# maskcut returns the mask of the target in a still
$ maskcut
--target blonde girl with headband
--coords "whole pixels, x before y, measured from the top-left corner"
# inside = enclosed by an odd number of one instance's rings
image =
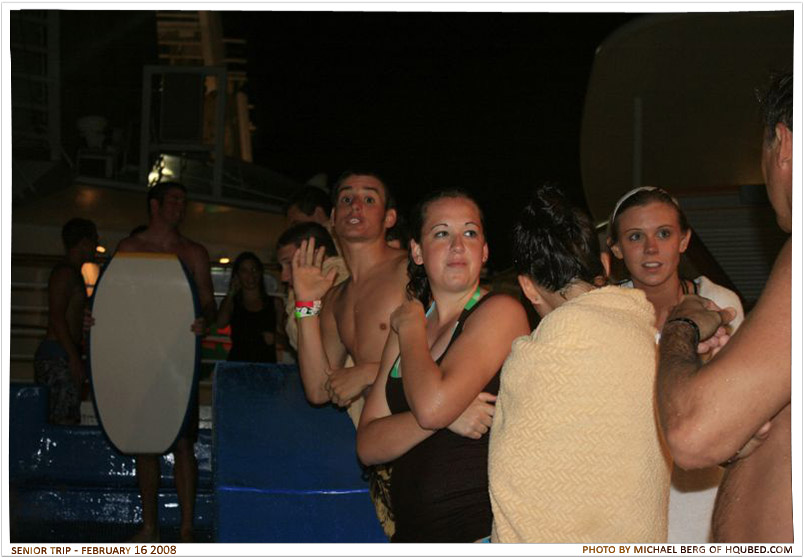
[[[671,309],[679,303],[685,294],[696,294],[711,300],[721,308],[730,307],[735,309],[737,317],[729,324],[733,333],[743,321],[743,308],[737,295],[732,291],[714,283],[704,275],[692,280],[680,278],[678,268],[681,256],[688,247],[691,235],[690,226],[676,199],[663,189],[650,186],[643,186],[629,191],[617,202],[609,220],[608,244],[614,256],[623,261],[632,278],[620,285],[643,290],[655,309],[657,331],[661,330]],[[722,472],[720,467],[688,471],[675,467],[672,478],[668,522],[668,542],[709,542],[712,512]]]
[[[614,256],[623,261],[632,278],[621,285],[642,289],[656,310],[656,327],[660,332],[671,308],[678,304],[685,294],[697,294],[714,302],[721,308],[730,307],[736,309],[736,317],[731,323],[732,332],[738,328],[744,316],[739,297],[732,291],[714,283],[704,275],[692,280],[680,278],[678,271],[681,255],[687,250],[691,235],[689,224],[676,199],[663,189],[650,186],[643,186],[629,191],[617,202],[609,221],[608,244]]]

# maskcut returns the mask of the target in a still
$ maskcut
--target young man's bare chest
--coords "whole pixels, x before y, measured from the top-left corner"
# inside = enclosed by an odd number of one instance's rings
[[[333,310],[339,336],[343,344],[356,363],[379,360],[390,329],[390,315],[403,300],[404,292],[393,278],[381,275],[357,283],[350,280],[345,282],[334,305]]]

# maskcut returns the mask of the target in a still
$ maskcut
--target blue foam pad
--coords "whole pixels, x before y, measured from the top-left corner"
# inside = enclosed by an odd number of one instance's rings
[[[305,398],[296,366],[234,363],[218,363],[215,373],[214,486],[217,511],[216,540],[220,542],[387,542],[375,514],[355,451],[355,429],[347,414],[331,406],[311,407]]]

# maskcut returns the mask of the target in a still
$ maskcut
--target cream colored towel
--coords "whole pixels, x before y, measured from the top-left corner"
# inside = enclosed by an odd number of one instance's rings
[[[653,309],[642,291],[605,287],[574,298],[549,314],[531,335],[517,339],[503,369],[489,447],[489,481],[494,518],[492,542],[623,542],[662,542],[666,541],[670,461],[662,446],[655,408],[655,336]]]

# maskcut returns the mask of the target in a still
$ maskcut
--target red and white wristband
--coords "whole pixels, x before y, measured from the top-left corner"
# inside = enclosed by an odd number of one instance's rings
[[[321,300],[317,300],[313,301],[295,301],[295,317],[298,319],[315,316],[319,315],[322,306]]]

